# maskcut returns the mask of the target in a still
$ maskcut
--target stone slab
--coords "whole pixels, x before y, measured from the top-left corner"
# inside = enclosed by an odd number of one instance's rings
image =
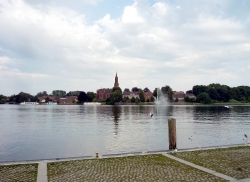
[[[237,181],[237,180],[231,177],[217,172],[203,167],[184,160],[173,156],[165,153],[166,154],[162,154],[165,156],[169,158],[173,159],[177,161],[185,164],[198,169],[203,171],[214,175],[221,178],[231,181]]]
[[[40,162],[38,165],[38,169],[37,182],[48,182],[47,171],[47,163],[44,162]]]

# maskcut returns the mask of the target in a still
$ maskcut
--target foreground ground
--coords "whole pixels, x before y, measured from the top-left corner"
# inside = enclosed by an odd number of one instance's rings
[[[103,159],[97,159],[83,160],[63,162],[57,163],[59,162],[49,163],[48,166],[48,173],[49,181],[116,181],[182,181],[224,181],[217,177],[199,170],[183,164],[168,158],[160,154],[158,155],[151,155],[123,157]]]
[[[201,150],[186,152],[180,152],[173,155],[180,158],[206,168],[208,168],[221,173],[225,174],[234,178],[239,179],[250,178],[250,147],[232,147],[230,148],[206,150]]]
[[[0,181],[3,182],[15,182],[19,181],[28,182],[33,182],[37,180],[37,174],[38,164],[20,164],[16,165],[12,165],[0,166]]]
[[[93,182],[102,181],[114,182],[121,181],[227,181],[226,179],[213,173],[205,172],[199,169],[182,163],[168,157],[167,153],[155,154],[132,156],[128,156],[109,158],[89,159],[62,161],[47,162],[47,170],[42,171],[47,177],[48,181],[95,181]],[[250,178],[250,147],[246,146],[244,147],[236,147],[216,149],[179,152],[175,153],[168,153],[172,156],[192,163],[231,177],[235,179],[239,179]],[[37,177],[38,164],[0,165],[0,181],[6,182],[19,181],[36,181]]]

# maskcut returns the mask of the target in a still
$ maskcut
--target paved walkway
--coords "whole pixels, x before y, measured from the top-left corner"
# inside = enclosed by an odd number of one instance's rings
[[[201,166],[196,165],[192,163],[181,159],[165,153],[163,155],[169,158],[173,159],[177,161],[185,164],[195,168],[211,174],[224,179],[227,180],[232,181],[236,181],[238,180],[231,177],[217,172],[203,167]]]
[[[180,162],[187,165],[205,172],[221,178],[229,181],[246,182],[250,182],[250,178],[249,178],[238,180],[229,176],[217,172],[201,166],[195,164],[182,159],[176,157],[165,152],[158,152],[158,154],[161,154],[176,161]],[[38,163],[38,167],[37,182],[48,182],[47,169],[47,162],[54,162],[52,161],[43,161],[39,162],[36,163]],[[129,154],[123,156],[121,155],[118,157],[124,157],[129,156]],[[143,153],[143,155],[148,155],[145,153]],[[109,158],[110,157],[107,157],[104,158]],[[110,158],[112,158],[115,156],[111,157]],[[130,155],[132,155],[131,153]],[[58,160],[57,162],[59,162]]]
[[[48,181],[47,172],[47,163],[43,162],[40,162],[38,166],[38,169],[37,182],[47,182]]]
[[[238,180],[238,182],[250,182],[250,178],[248,178],[244,179]]]

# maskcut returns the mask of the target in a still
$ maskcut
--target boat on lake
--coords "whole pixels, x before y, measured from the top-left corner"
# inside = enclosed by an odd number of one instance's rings
[[[38,105],[40,103],[36,102],[21,102],[20,105]]]
[[[101,103],[97,102],[86,102],[82,105],[101,105]]]

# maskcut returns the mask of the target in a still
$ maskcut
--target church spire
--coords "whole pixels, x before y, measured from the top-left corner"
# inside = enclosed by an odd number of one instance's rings
[[[116,73],[115,80],[114,87],[119,87],[118,79],[117,75],[117,71]]]

